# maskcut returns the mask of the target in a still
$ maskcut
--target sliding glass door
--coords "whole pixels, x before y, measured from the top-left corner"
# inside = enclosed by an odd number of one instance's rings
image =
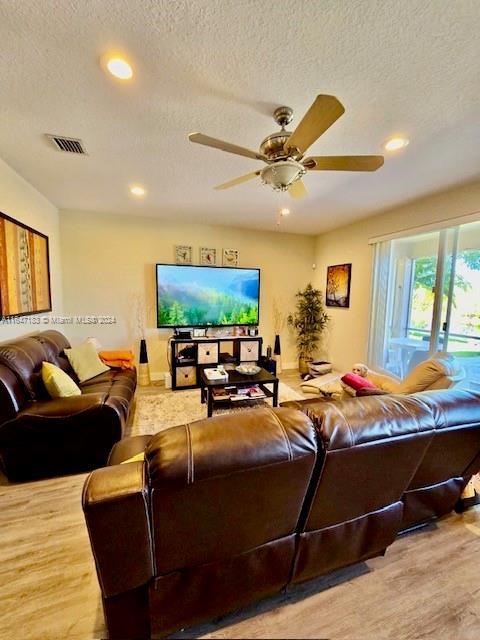
[[[480,389],[480,221],[445,231],[443,265],[444,263],[443,292],[438,304],[439,325],[433,336],[433,351],[446,351],[458,358],[466,373],[467,386]]]
[[[374,295],[369,352],[370,364],[402,377],[421,361],[438,351],[450,352],[458,358],[466,373],[465,386],[480,388],[480,221],[453,228],[420,234],[381,243],[376,248]]]

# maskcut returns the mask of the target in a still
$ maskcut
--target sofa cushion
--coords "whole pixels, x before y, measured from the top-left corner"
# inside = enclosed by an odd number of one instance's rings
[[[70,348],[70,344],[66,337],[60,332],[53,330],[48,330],[33,336],[34,339],[41,343],[48,355],[47,362],[51,362],[63,370],[72,378],[77,381],[76,375],[64,353],[64,349]]]
[[[51,355],[40,342],[33,337],[26,337],[4,345],[0,345],[0,363],[8,367],[18,378],[24,387],[30,401],[37,400],[46,399],[48,395],[41,379],[41,369],[43,361],[49,361]]]
[[[100,393],[105,394],[107,398],[106,403],[116,409],[120,417],[125,422],[128,416],[129,408],[133,398],[136,386],[136,370],[118,370],[108,369],[107,371],[91,379],[84,382],[79,385],[83,395],[93,393]]]
[[[294,534],[316,459],[317,446],[315,430],[310,420],[298,411],[265,408],[247,410],[241,413],[214,417],[161,431],[152,438],[146,449],[149,482],[152,490],[152,512],[163,516],[154,518],[153,527],[157,571],[162,574],[186,567],[224,560],[274,540]]]
[[[94,346],[89,342],[85,342],[85,343],[77,347],[66,349],[64,351],[80,382],[84,382],[99,375],[100,374],[109,370],[107,366],[102,363]]]
[[[435,356],[420,363],[414,368],[400,384],[397,393],[408,394],[424,391],[433,385],[441,378],[455,375],[458,371],[458,366],[454,358],[446,354],[435,354]]]
[[[42,379],[47,391],[51,398],[61,398],[76,395],[80,395],[81,391],[72,378],[60,368],[48,362],[43,362],[42,367]]]

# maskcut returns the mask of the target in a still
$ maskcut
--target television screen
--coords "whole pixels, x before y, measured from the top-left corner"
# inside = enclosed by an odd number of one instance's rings
[[[260,269],[180,265],[156,264],[157,297],[157,327],[229,326],[236,325],[257,325],[259,321],[259,303]]]

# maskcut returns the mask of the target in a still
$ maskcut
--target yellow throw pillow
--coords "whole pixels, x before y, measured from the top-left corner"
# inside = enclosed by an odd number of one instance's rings
[[[135,455],[130,458],[123,461],[119,464],[133,463],[138,461],[142,461],[145,459],[145,455],[144,452],[142,452],[140,453]]]
[[[42,367],[41,374],[43,382],[51,398],[57,398],[81,395],[81,391],[72,378],[60,368],[48,362],[43,362]]]
[[[108,366],[104,365],[100,359],[94,346],[88,341],[83,344],[74,348],[64,349],[64,352],[77,376],[81,383],[110,370]]]

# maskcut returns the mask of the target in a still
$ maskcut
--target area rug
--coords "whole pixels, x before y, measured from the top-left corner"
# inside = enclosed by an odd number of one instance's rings
[[[167,393],[137,395],[133,419],[126,435],[150,435],[171,427],[206,418],[207,414],[206,404],[201,404],[199,388],[194,390],[178,391]],[[304,398],[285,383],[279,382],[279,403],[290,400],[296,400]],[[214,415],[246,410],[242,407],[215,411]],[[270,404],[272,403],[255,403],[256,407]]]

